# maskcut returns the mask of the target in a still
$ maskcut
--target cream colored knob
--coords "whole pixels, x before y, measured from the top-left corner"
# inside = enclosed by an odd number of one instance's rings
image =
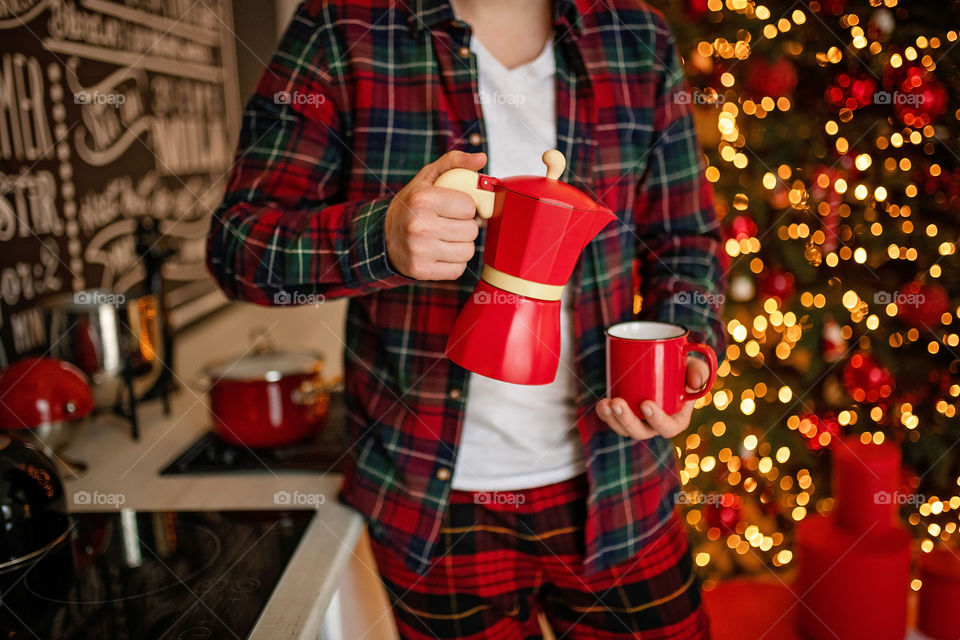
[[[561,152],[555,149],[549,149],[543,153],[542,160],[547,167],[546,176],[547,178],[555,180],[561,176],[566,166],[566,162],[565,158]]]
[[[463,168],[454,168],[445,172],[435,181],[434,186],[461,191],[472,197],[476,205],[478,215],[485,220],[492,217],[495,201],[495,195],[493,191],[489,191],[478,188],[479,173]]]

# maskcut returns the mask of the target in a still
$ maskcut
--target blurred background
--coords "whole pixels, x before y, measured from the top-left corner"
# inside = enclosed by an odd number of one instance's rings
[[[695,542],[695,559],[709,588],[737,575],[793,577],[798,553],[813,557],[811,538],[822,537],[837,547],[836,563],[845,549],[862,558],[830,573],[830,596],[842,601],[873,579],[865,543],[853,545],[843,537],[888,528],[890,507],[902,517],[914,539],[921,570],[910,579],[913,591],[922,589],[924,557],[935,550],[953,558],[960,510],[960,423],[956,417],[960,380],[957,240],[960,208],[958,3],[836,0],[755,3],[744,0],[653,0],[668,16],[680,43],[699,132],[726,239],[730,284],[726,302],[727,357],[712,393],[701,400],[694,427],[676,443],[685,484],[686,519]],[[843,581],[852,571],[864,571],[862,583]]]
[[[960,209],[958,4],[954,2],[898,2],[894,0],[751,3],[744,0],[654,0],[666,13],[680,40],[710,180],[714,185],[731,268],[726,310],[729,345],[716,387],[701,403],[697,426],[677,445],[688,489],[721,493],[721,500],[688,509],[687,519],[698,540],[697,562],[711,579],[791,564],[791,531],[804,518],[833,508],[827,465],[845,436],[902,447],[902,512],[925,550],[956,534],[960,504],[957,403],[960,384],[960,273],[956,255]]]

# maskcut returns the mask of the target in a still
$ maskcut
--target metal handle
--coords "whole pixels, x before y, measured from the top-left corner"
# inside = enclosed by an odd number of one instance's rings
[[[303,381],[298,388],[293,390],[291,397],[294,403],[301,405],[307,405],[314,404],[318,401],[329,395],[330,390],[332,389],[342,381],[342,376],[336,376],[323,381],[319,373],[316,377]]]

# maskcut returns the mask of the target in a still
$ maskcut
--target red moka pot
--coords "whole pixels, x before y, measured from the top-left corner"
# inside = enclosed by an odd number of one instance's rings
[[[584,193],[558,179],[567,164],[560,151],[549,150],[542,155],[547,168],[546,177],[521,176],[499,179],[465,169],[453,169],[441,175],[434,186],[460,190],[474,198],[480,217],[487,219],[483,272],[473,294],[457,317],[447,343],[447,357],[472,372],[506,382],[531,385],[551,383],[554,379],[559,365],[561,296],[583,249],[615,216]]]

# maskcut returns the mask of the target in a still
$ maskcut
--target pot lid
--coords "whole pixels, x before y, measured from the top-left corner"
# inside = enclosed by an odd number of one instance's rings
[[[76,367],[68,363],[50,358],[29,357],[16,362],[0,373],[0,429],[21,429],[32,428],[51,423],[74,420],[90,415],[95,405],[86,376]]]
[[[495,180],[498,187],[506,190],[552,204],[587,211],[610,211],[596,202],[589,196],[578,189],[557,179],[565,169],[566,161],[563,155],[554,148],[543,153],[543,161],[547,168],[546,177],[532,176],[514,176]]]
[[[215,382],[219,380],[242,381],[264,381],[274,382],[285,376],[312,374],[323,368],[323,357],[318,354],[306,352],[265,351],[267,352],[256,352],[218,362],[207,366],[204,373]]]

